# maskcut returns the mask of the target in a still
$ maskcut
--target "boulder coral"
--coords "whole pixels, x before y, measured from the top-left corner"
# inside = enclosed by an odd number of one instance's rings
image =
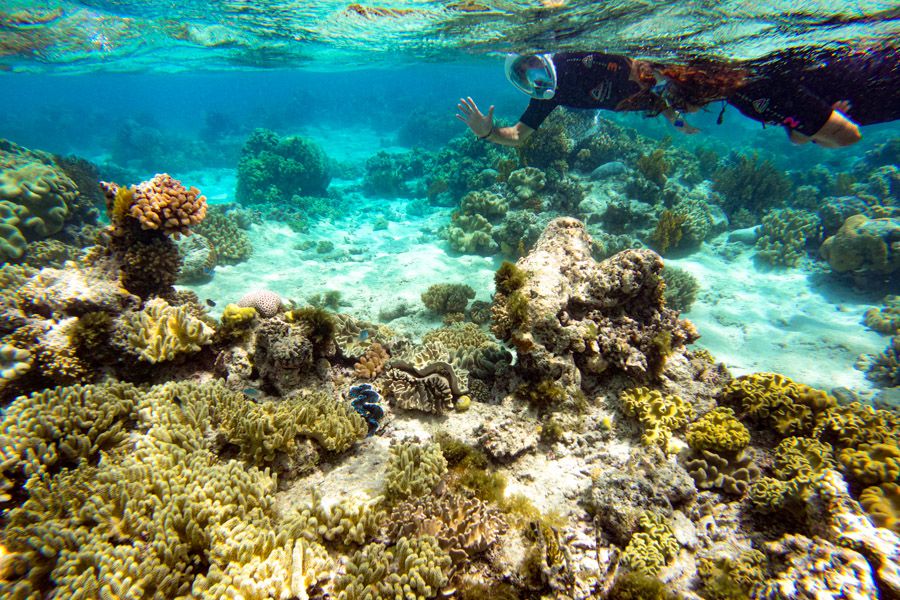
[[[294,196],[324,196],[331,179],[328,164],[328,158],[320,146],[310,139],[299,137],[280,137],[272,131],[257,129],[249,137],[242,150],[238,166],[236,195],[240,204],[259,204],[267,202],[277,202],[290,204]]]
[[[187,188],[168,174],[156,174],[152,179],[138,184],[132,188],[133,199],[129,211],[130,216],[138,220],[143,229],[159,230],[168,235],[177,237],[182,234],[188,234],[193,226],[198,224],[205,218],[207,209],[205,198],[196,187]]]
[[[593,260],[591,239],[582,223],[572,218],[557,218],[548,225],[532,252],[516,263],[517,268],[529,274],[519,289],[511,293],[496,292],[492,309],[492,332],[517,348],[519,359],[517,368],[531,380],[557,380],[564,386],[579,386],[583,376],[596,376],[619,371],[641,380],[648,380],[659,376],[669,355],[699,337],[691,323],[677,319],[677,312],[666,307],[663,297],[662,260],[656,253],[646,250],[627,250],[601,262]]]
[[[890,275],[900,269],[900,218],[884,218],[870,219],[863,215],[855,215],[848,218],[835,234],[824,241],[819,250],[822,257],[826,259],[834,271],[841,273],[853,271],[864,271]]]
[[[21,257],[25,250],[23,242],[36,241],[61,231],[78,196],[78,187],[54,161],[50,155],[25,149],[11,142],[0,140],[0,241],[0,259],[16,259]]]

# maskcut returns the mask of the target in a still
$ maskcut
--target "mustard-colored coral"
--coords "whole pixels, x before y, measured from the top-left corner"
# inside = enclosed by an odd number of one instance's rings
[[[225,306],[221,319],[223,326],[230,328],[242,328],[252,322],[257,317],[257,310],[253,307],[240,307],[236,304],[229,304]]]
[[[863,485],[876,485],[883,483],[900,481],[900,447],[896,443],[892,444],[861,444],[855,448],[844,448],[839,454],[839,459],[850,477]]]
[[[417,538],[402,538],[392,547],[379,543],[369,544],[351,556],[346,566],[346,573],[336,579],[337,600],[394,600],[398,599],[419,600],[436,597],[448,581],[447,571],[450,567],[450,558],[439,546],[437,540],[429,535]]]
[[[892,482],[866,488],[860,495],[859,501],[877,527],[887,528],[900,535],[900,485]]]
[[[330,546],[345,547],[353,545],[361,546],[372,541],[384,523],[388,516],[381,504],[381,498],[365,502],[357,502],[347,499],[325,506],[319,497],[313,496],[312,501],[296,509],[279,524],[279,530],[292,539],[299,538]]]
[[[29,351],[6,344],[0,344],[0,391],[8,384],[29,371],[32,365],[33,357]]]
[[[750,486],[748,495],[754,507],[761,512],[774,512],[785,509],[796,511],[802,511],[811,492],[811,487],[818,477],[834,466],[835,462],[832,456],[832,449],[829,444],[810,438],[789,437],[781,441],[774,451],[773,471],[776,477],[762,477]]]
[[[771,373],[756,373],[737,378],[728,384],[723,391],[723,395],[726,400],[739,405],[747,416],[759,422],[770,426],[783,436],[809,434],[815,423],[816,416],[835,405],[835,400],[825,392],[793,381],[783,375]]]
[[[677,555],[680,547],[671,527],[663,517],[646,511],[639,519],[640,531],[634,534],[622,554],[622,562],[632,570],[648,576],[654,576]]]
[[[716,452],[736,452],[746,447],[750,441],[749,430],[736,419],[732,410],[726,407],[718,407],[688,426],[686,434],[689,445],[696,450],[708,450]]]
[[[412,497],[417,497],[431,492],[447,472],[447,462],[443,455],[440,445],[436,443],[420,443],[416,441],[407,441],[391,445],[385,483],[385,496],[391,500],[401,500]]]
[[[242,457],[259,466],[271,464],[279,453],[290,455],[297,451],[297,437],[306,437],[316,440],[326,451],[343,452],[364,437],[368,431],[364,419],[346,403],[340,402],[321,392],[309,392],[276,402],[254,402],[242,394],[233,392],[216,383],[218,391],[211,407],[212,418],[222,430],[227,440],[240,448]]]
[[[876,409],[871,406],[855,402],[832,407],[819,416],[813,435],[840,448],[855,447],[862,444],[892,443],[896,445],[900,439],[900,413],[894,410]]]
[[[186,306],[172,307],[162,298],[154,298],[146,303],[145,307],[139,312],[124,316],[121,321],[120,328],[126,340],[127,348],[141,359],[151,363],[169,361],[181,354],[199,351],[201,346],[210,343],[214,332],[207,324],[191,315]]]
[[[889,295],[884,300],[884,306],[880,308],[870,308],[865,314],[864,320],[866,325],[870,328],[881,333],[888,335],[900,335],[900,296],[896,295]]]
[[[657,390],[642,387],[629,389],[622,392],[620,399],[627,413],[637,418],[644,427],[642,438],[643,443],[647,445],[658,445],[667,449],[673,431],[684,427],[693,417],[694,411],[691,405],[676,395],[664,395]]]
[[[698,560],[698,567],[697,571],[703,583],[703,592],[702,597],[711,600],[747,600],[752,587],[765,580],[765,569],[766,559],[765,555],[757,550],[751,549],[743,552],[735,558],[724,557],[716,558],[702,558]]]
[[[750,484],[760,477],[761,471],[745,453],[740,451],[734,456],[725,457],[707,450],[701,450],[697,455],[685,461],[685,467],[692,477],[699,489],[706,489],[717,488],[728,494],[740,496],[746,492]]]

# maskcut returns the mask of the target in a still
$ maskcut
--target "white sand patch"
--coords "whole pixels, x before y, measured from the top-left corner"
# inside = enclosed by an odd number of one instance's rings
[[[706,248],[684,259],[666,261],[691,272],[701,284],[701,291],[690,312],[683,314],[696,325],[702,337],[696,345],[708,349],[736,375],[760,371],[778,372],[809,385],[825,389],[841,386],[858,389],[871,389],[871,383],[853,366],[860,353],[882,352],[887,339],[865,328],[861,319],[871,304],[849,290],[830,287],[813,277],[808,271],[797,268],[758,271],[753,262],[753,250],[749,248],[734,259],[727,260]]]

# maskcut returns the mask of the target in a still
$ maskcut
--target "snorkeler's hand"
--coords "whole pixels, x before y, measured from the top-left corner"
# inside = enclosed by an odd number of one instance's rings
[[[455,117],[465,123],[473,132],[477,136],[481,138],[486,137],[493,130],[493,123],[494,105],[490,106],[488,114],[484,115],[478,108],[471,96],[466,98],[461,98],[460,102],[457,106],[458,112]]]
[[[832,106],[833,110],[839,111],[845,115],[848,115],[850,110],[853,108],[850,102],[846,100],[836,101]]]

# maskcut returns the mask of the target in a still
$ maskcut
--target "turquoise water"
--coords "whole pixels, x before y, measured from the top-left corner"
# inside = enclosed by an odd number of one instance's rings
[[[700,132],[692,136],[643,113],[557,109],[521,150],[480,142],[455,116],[460,98],[470,96],[502,126],[514,125],[529,101],[503,77],[506,52],[599,50],[670,62],[758,59],[789,48],[850,48],[897,40],[896,2],[623,2],[555,1],[350,3],[346,2],[6,2],[0,5],[0,564],[0,598],[122,598],[368,599],[409,598],[894,598],[900,587],[889,566],[900,564],[900,124],[863,126],[860,142],[840,150],[790,143],[782,128],[760,124],[717,102],[686,118]]]

